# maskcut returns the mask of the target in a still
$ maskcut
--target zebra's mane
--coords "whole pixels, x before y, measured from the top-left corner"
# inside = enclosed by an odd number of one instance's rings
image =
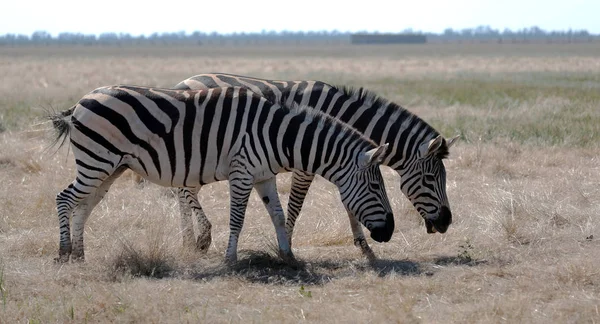
[[[319,127],[326,127],[337,126],[339,131],[339,136],[350,136],[354,140],[362,140],[376,147],[380,145],[379,144],[370,139],[350,125],[344,123],[328,114],[307,105],[301,105],[295,102],[293,102],[289,110],[293,114],[302,115],[311,120],[315,119],[319,121]],[[286,107],[281,104],[282,109]]]
[[[422,119],[410,111],[395,103],[378,95],[374,92],[361,87],[356,88],[349,86],[340,86],[330,85],[334,88],[341,91],[346,96],[356,98],[356,102],[362,105],[368,105],[377,110],[384,110],[383,113],[386,114],[385,110],[390,111],[389,116],[396,115],[403,115],[407,119],[411,119],[426,128],[428,132],[434,134],[434,138],[441,134]],[[444,159],[448,157],[449,151],[446,140],[444,139],[441,147],[437,150],[436,155],[439,159]]]

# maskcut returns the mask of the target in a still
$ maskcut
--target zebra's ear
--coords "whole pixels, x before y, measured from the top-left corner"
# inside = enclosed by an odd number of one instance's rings
[[[460,137],[460,135],[457,135],[452,138],[448,140],[447,141],[447,147],[449,148],[454,144],[457,142]]]
[[[439,134],[437,137],[427,142],[422,143],[419,147],[419,157],[422,158],[431,154],[435,154],[443,145],[445,141],[443,137]]]
[[[389,143],[380,146],[376,148],[370,150],[366,152],[361,153],[359,157],[359,167],[366,167],[370,166],[374,164],[379,164],[382,162],[387,150]]]

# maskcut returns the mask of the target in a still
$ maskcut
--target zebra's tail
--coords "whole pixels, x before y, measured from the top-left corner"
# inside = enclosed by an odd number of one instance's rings
[[[66,141],[70,133],[71,127],[71,117],[76,106],[73,107],[65,111],[60,112],[56,113],[51,113],[47,115],[47,120],[51,121],[56,134],[56,136],[49,148],[56,146],[59,142],[58,148],[62,147]]]

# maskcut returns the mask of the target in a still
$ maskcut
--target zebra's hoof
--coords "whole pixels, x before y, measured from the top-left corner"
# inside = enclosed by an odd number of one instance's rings
[[[225,255],[225,261],[224,261],[226,265],[231,266],[236,264],[238,260],[237,255],[237,251],[232,252],[228,251],[227,251]]]
[[[84,250],[79,248],[74,248],[71,254],[71,261],[74,262],[84,262],[85,260],[84,254]]]
[[[205,237],[201,237],[199,236],[197,240],[195,250],[196,248],[196,252],[205,253],[207,252],[211,244],[212,240],[210,233]]]
[[[237,263],[237,257],[226,257],[224,262],[226,266],[231,267],[236,265]]]
[[[294,264],[298,262],[297,261],[295,257],[291,251],[287,252],[281,252],[280,250],[279,254],[280,258],[286,263],[290,264]]]
[[[378,259],[375,254],[371,251],[369,252],[371,253],[367,253],[363,252],[366,256],[370,264],[371,263],[372,263],[378,260]]]
[[[59,255],[59,257],[55,258],[54,257],[54,262],[57,263],[65,263],[69,262],[70,256],[68,255]]]
[[[83,263],[85,261],[85,257],[82,255],[80,256],[73,256],[71,257],[71,261],[75,263]]]

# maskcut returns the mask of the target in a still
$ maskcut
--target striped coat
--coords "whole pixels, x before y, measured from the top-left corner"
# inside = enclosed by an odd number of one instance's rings
[[[246,88],[289,107],[295,104],[306,105],[336,118],[350,125],[377,143],[390,143],[390,149],[386,152],[382,163],[396,170],[401,179],[400,188],[412,203],[424,220],[428,233],[445,233],[452,221],[452,215],[446,192],[446,172],[442,160],[448,155],[448,151],[458,137],[447,140],[423,120],[409,111],[364,89],[354,89],[333,86],[320,81],[295,81],[269,80],[229,74],[216,73],[198,75],[185,80],[175,86],[175,89],[207,89],[224,86],[238,86]],[[288,207],[286,230],[290,244],[296,220],[314,176],[300,171],[294,171]],[[354,236],[355,245],[359,246],[364,254],[371,259],[375,257],[365,239],[361,227],[349,213],[349,218]],[[182,207],[182,228],[185,236],[192,237],[190,212],[184,199],[180,199]],[[204,213],[198,215],[199,224],[208,222]],[[202,226],[199,236],[206,236],[205,231]],[[185,194],[186,189],[182,189],[180,196]]]
[[[192,188],[196,192],[204,184],[224,180],[230,181],[230,234],[226,256],[228,262],[237,260],[237,243],[243,224],[246,206],[251,191],[254,187],[262,198],[275,226],[280,255],[286,259],[293,258],[284,227],[284,217],[275,186],[275,174],[296,169],[313,174],[319,174],[338,186],[345,206],[357,219],[371,231],[371,236],[378,241],[388,241],[393,233],[393,218],[378,166],[387,146],[378,146],[350,127],[316,111],[297,107],[290,109],[272,103],[247,89],[232,87],[204,91],[159,89],[129,86],[111,86],[97,89],[86,95],[71,109],[51,117],[58,134],[57,141],[68,136],[75,157],[77,173],[74,181],[57,196],[60,233],[59,261],[84,259],[83,234],[85,222],[96,204],[103,198],[113,181],[126,169],[130,169],[152,182],[163,186]],[[192,208],[199,208],[196,197],[190,197]],[[71,224],[73,228],[72,239],[70,231]],[[74,215],[69,223],[71,211]]]

